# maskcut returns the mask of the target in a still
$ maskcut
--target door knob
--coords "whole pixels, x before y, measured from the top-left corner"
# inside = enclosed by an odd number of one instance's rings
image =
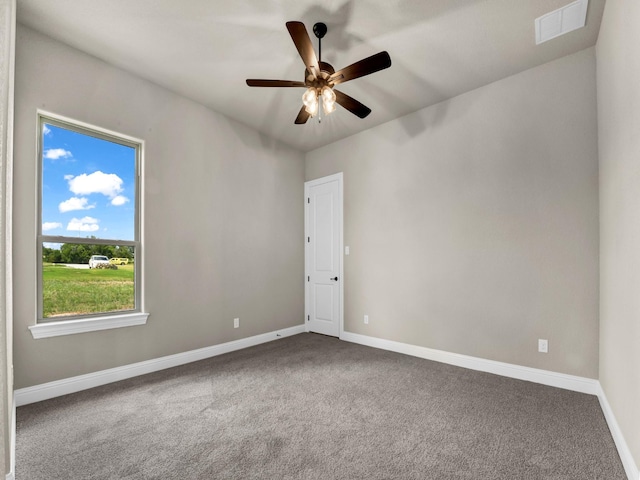
[[[330,280],[337,281],[338,279],[337,275],[336,277],[332,278],[330,278]]]

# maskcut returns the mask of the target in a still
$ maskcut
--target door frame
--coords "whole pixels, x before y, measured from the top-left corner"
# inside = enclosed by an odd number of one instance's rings
[[[309,196],[309,190],[311,187],[338,180],[338,202],[339,210],[338,214],[339,236],[339,253],[338,257],[340,282],[339,283],[339,327],[338,338],[342,339],[344,330],[344,238],[343,234],[344,230],[344,206],[343,171],[335,174],[304,182],[304,235],[303,239],[304,245],[305,268],[304,268],[305,300],[304,323],[306,332],[309,332],[308,318],[309,314],[309,290],[310,284],[307,280],[310,248],[307,241],[309,216],[307,199]]]

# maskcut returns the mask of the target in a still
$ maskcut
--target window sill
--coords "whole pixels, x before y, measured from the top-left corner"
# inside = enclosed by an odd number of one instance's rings
[[[38,339],[59,336],[74,334],[132,326],[141,325],[146,324],[149,313],[126,313],[128,314],[115,315],[100,317],[94,317],[76,320],[72,320],[37,324],[33,326],[28,327],[34,339]]]

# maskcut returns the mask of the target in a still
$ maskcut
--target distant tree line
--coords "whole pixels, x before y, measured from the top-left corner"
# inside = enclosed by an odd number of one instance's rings
[[[101,245],[77,244],[65,243],[58,249],[43,247],[43,261],[54,263],[88,263],[91,255],[103,255],[109,258],[128,258],[131,262],[134,258],[133,247],[125,246]]]

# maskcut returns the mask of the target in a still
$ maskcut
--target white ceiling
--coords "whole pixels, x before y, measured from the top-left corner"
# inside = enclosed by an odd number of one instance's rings
[[[303,151],[308,151],[524,70],[595,45],[606,0],[590,0],[586,27],[540,45],[535,45],[534,18],[572,2],[567,0],[135,0],[18,0],[18,22],[183,95]],[[322,58],[338,69],[383,50],[389,51],[392,61],[391,68],[341,85],[340,89],[371,108],[373,112],[365,119],[360,119],[340,107],[320,124],[313,119],[301,126],[294,124],[304,90],[295,88],[249,88],[245,82],[246,77],[303,81],[304,66],[285,27],[285,21],[303,20],[316,48],[318,42],[312,32],[313,23],[321,21],[327,24],[328,32],[322,42]]]

